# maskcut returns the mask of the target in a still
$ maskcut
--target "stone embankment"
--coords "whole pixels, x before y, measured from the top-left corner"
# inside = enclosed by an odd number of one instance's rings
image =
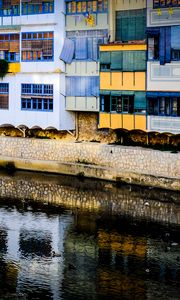
[[[68,176],[62,176],[42,174],[26,172],[19,172],[14,176],[9,176],[1,172],[0,175],[0,197],[4,203],[6,203],[5,198],[12,199],[13,202],[17,199],[23,200],[24,206],[30,200],[40,203],[48,204],[65,207],[65,208],[74,210],[74,213],[89,212],[95,214],[119,216],[121,215],[144,220],[156,221],[162,223],[180,225],[180,218],[179,193],[170,191],[145,188],[140,188],[136,186],[131,186],[125,185],[118,187],[113,183],[100,181],[88,180],[81,181],[75,178],[72,181],[72,178]]]
[[[15,167],[19,169],[66,174],[71,175],[75,175],[107,180],[118,181],[122,181],[133,184],[137,184],[149,186],[154,186],[167,189],[180,190],[180,153],[165,152],[137,147],[129,147],[125,146],[109,145],[98,143],[90,143],[66,142],[53,140],[20,138],[0,137],[0,164],[3,166],[10,162],[14,163]]]

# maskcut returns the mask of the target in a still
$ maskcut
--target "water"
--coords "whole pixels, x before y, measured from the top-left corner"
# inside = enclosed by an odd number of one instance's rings
[[[179,194],[171,192],[127,186],[118,187],[113,184],[86,180],[82,181],[69,177],[40,175],[36,174],[19,172],[14,177],[4,174],[0,174],[0,294],[0,299],[83,299],[153,299],[180,299],[180,238],[179,234],[180,218]],[[15,196],[18,190],[19,200]]]

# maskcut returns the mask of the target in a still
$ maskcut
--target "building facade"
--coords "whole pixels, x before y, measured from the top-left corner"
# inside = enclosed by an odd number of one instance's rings
[[[43,129],[50,128],[55,128],[59,130],[65,130],[74,129],[74,117],[72,113],[66,111],[65,106],[65,67],[64,62],[58,59],[64,42],[64,30],[65,26],[64,9],[64,5],[63,1],[55,0],[42,1],[12,0],[0,0],[0,17],[1,21],[0,30],[0,59],[9,61],[9,70],[5,77],[0,79],[0,125],[25,126],[29,128],[39,127]]]
[[[110,11],[111,18],[110,27],[111,38],[109,44],[100,47],[100,105],[99,128],[110,128],[114,129],[121,128],[129,130],[136,129],[146,130],[146,39],[145,31],[146,23],[146,5],[145,1],[125,1],[118,0],[120,1],[112,1]]]
[[[147,2],[147,26],[148,48],[147,77],[147,104],[148,120],[147,122],[149,131],[167,132],[176,133],[180,133],[180,1],[165,1],[152,0]]]
[[[88,124],[96,123],[94,128],[104,128],[151,131],[176,133],[180,133],[180,5],[178,0],[147,0],[125,0],[66,0],[62,1],[54,0],[0,0],[0,61],[8,61],[9,67],[7,75],[0,79],[0,125],[25,126],[29,128],[34,128],[38,127],[44,129],[54,128],[60,130],[73,130],[78,127],[76,116],[80,112],[86,117],[89,112],[92,119]]]
[[[76,1],[67,0],[65,1],[66,11],[66,38],[60,58],[66,62],[66,107],[67,111],[95,112],[98,117],[99,107],[99,45],[102,44],[107,43],[108,37],[108,0],[99,0],[95,1],[89,0],[82,1],[74,0]]]

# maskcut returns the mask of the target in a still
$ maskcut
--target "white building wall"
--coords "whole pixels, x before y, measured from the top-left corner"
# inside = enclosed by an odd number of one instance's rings
[[[163,26],[167,26],[180,25],[180,8],[173,7],[173,13],[170,13],[168,8],[162,8],[159,12],[157,9],[153,9],[153,1],[151,0],[147,0],[147,27]]]
[[[164,116],[166,117],[158,116],[148,116],[148,123],[147,121],[148,127],[148,131],[168,132],[175,134],[179,134],[180,130],[180,117],[172,117]]]
[[[161,66],[159,62],[148,62],[147,65],[147,90],[150,91],[175,91],[179,92],[180,90],[180,62],[172,62]]]
[[[74,119],[72,115],[65,111],[65,107],[64,96],[60,94],[61,85],[61,81],[64,81],[64,78],[60,80],[60,74],[39,74],[35,73],[33,74],[16,74],[15,76],[11,75],[6,76],[2,82],[9,83],[9,110],[3,109],[0,110],[0,125],[7,124],[12,125],[16,127],[20,125],[24,125],[30,128],[38,126],[44,129],[50,127],[63,130],[68,129],[73,129],[74,123]],[[52,112],[39,111],[35,111],[21,110],[21,83],[53,84],[54,90],[53,100],[54,106]]]
[[[63,45],[65,34],[65,28],[64,1],[55,0],[54,9],[54,13],[50,14],[25,15],[13,17],[0,17],[1,24],[0,33],[12,33],[16,30],[20,33],[25,32],[54,31],[54,60],[49,62],[32,62],[34,61],[26,62],[21,62],[21,72],[14,75],[7,75],[1,82],[9,83],[9,110],[0,109],[0,125],[5,124],[10,124],[14,126],[24,125],[30,128],[38,126],[44,129],[50,127],[54,127],[59,130],[73,130],[75,127],[75,119],[73,114],[65,110],[65,64],[59,58]],[[53,84],[54,88],[53,103],[54,107],[52,112],[21,110],[21,83],[49,84]]]

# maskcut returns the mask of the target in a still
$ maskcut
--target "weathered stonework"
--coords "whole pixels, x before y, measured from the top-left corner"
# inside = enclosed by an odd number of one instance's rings
[[[180,220],[179,193],[168,191],[151,189],[128,186],[122,186],[119,189],[114,183],[89,180],[79,181],[78,179],[64,176],[49,175],[23,172],[19,172],[14,176],[9,176],[0,172],[0,197],[3,198],[18,199],[23,200],[24,204],[30,200],[57,205],[77,210],[78,209],[99,214],[124,215],[142,219],[164,222],[177,225],[180,224]]]
[[[5,164],[10,161],[14,163],[16,168],[30,170],[50,172],[60,173],[74,175],[78,175],[102,179],[127,182],[176,190],[180,190],[180,153],[165,152],[137,147],[118,146],[95,143],[64,142],[55,140],[46,140],[36,139],[16,138],[0,137],[0,161],[1,165]]]

